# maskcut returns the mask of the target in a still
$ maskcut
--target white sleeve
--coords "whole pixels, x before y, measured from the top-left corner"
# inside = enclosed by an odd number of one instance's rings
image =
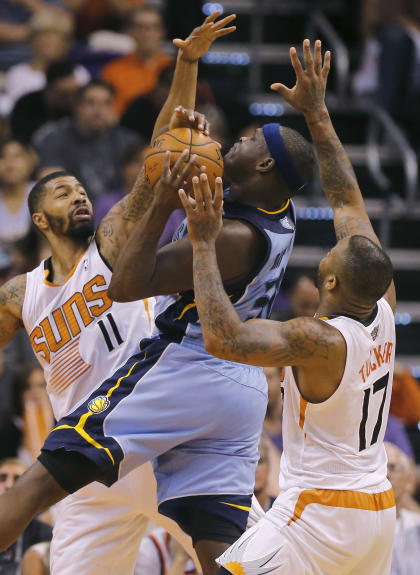
[[[139,548],[139,553],[135,567],[134,574],[132,575],[160,575],[161,571],[161,561],[159,552],[151,537],[144,537]]]
[[[264,518],[265,514],[264,510],[263,509],[256,498],[254,494],[253,493],[252,499],[251,508],[249,513],[247,525],[247,529],[254,526],[260,519]]]

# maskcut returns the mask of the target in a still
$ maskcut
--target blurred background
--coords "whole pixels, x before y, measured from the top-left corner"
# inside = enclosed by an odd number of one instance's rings
[[[291,86],[294,78],[288,55],[290,45],[300,46],[303,38],[322,39],[324,48],[333,51],[327,101],[335,125],[354,166],[376,232],[393,260],[398,301],[396,317],[397,337],[397,361],[388,440],[401,448],[413,464],[420,465],[420,196],[418,172],[420,149],[420,2],[416,0],[234,0],[211,3],[196,0],[0,0],[0,282],[31,269],[50,254],[41,237],[33,231],[25,201],[35,179],[61,166],[82,180],[94,203],[97,221],[131,188],[152,132],[153,123],[168,92],[172,76],[175,53],[171,40],[176,37],[184,38],[215,9],[237,14],[237,32],[217,41],[200,62],[197,107],[210,119],[213,137],[221,142],[225,152],[238,137],[269,121],[278,121],[309,136],[303,118],[268,88],[274,80]],[[42,372],[33,366],[34,356],[24,332],[0,353],[0,458],[17,457],[30,464],[52,423],[46,394],[42,393]],[[303,195],[295,198],[298,221],[296,241],[273,317],[280,320],[297,315],[314,315],[318,296],[313,278],[319,261],[335,241],[331,212],[316,179]],[[267,424],[274,437],[281,436],[280,412],[274,403]]]

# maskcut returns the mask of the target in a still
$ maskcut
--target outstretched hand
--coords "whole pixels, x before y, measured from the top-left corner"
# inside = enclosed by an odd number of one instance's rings
[[[212,194],[206,174],[201,174],[200,177],[193,177],[192,181],[193,185],[194,197],[188,196],[183,189],[179,189],[179,196],[186,213],[188,222],[188,232],[190,239],[193,244],[202,243],[210,244],[214,243],[222,227],[223,199],[223,183],[220,177],[216,178],[214,197],[212,199]]]
[[[159,205],[166,211],[173,211],[182,207],[179,199],[178,192],[179,188],[186,185],[189,176],[193,168],[197,166],[197,155],[192,155],[187,163],[187,160],[189,152],[186,148],[180,155],[171,169],[171,152],[167,151],[165,155],[161,176],[156,186],[154,203]]]
[[[169,129],[181,128],[185,127],[195,129],[203,133],[208,136],[210,132],[210,125],[205,116],[205,115],[198,112],[192,109],[187,109],[181,106],[177,106],[174,111],[171,118],[169,125]]]
[[[326,51],[323,62],[321,50],[321,40],[315,41],[314,55],[312,55],[309,39],[305,39],[303,43],[303,49],[305,69],[303,68],[296,51],[294,47],[290,48],[290,56],[292,65],[296,74],[296,83],[294,87],[289,89],[284,84],[278,83],[271,84],[271,89],[282,95],[288,103],[298,110],[305,114],[322,111],[325,107],[325,91],[330,67],[331,53]]]
[[[207,17],[202,24],[194,29],[188,37],[184,40],[178,38],[173,40],[173,44],[181,50],[181,58],[192,61],[197,60],[208,51],[210,47],[216,39],[236,31],[236,26],[226,27],[229,24],[236,18],[235,14],[230,15],[216,22],[215,20],[220,16],[221,11],[217,10]]]

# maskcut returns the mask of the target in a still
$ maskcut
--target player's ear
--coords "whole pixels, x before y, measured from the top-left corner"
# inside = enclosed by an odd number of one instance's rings
[[[41,212],[37,212],[32,215],[32,220],[35,226],[42,232],[48,229],[48,223],[46,219],[44,214]]]
[[[336,275],[334,274],[328,274],[324,279],[323,285],[326,290],[331,292],[332,291],[338,286],[338,280]]]
[[[272,157],[268,157],[261,160],[259,161],[256,166],[256,170],[261,173],[267,173],[273,170],[275,166],[275,161]]]

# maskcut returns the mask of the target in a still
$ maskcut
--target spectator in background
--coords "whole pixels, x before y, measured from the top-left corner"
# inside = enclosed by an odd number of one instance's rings
[[[24,532],[14,544],[6,550],[0,553],[0,573],[6,575],[18,575],[20,571],[19,565],[23,555],[28,548],[37,543],[44,541],[50,541],[52,537],[52,528],[45,523],[37,519],[33,519],[26,528]],[[14,483],[26,470],[27,466],[17,459],[13,458],[8,458],[0,461],[0,495],[10,488]],[[35,573],[30,574],[35,575]]]
[[[115,29],[116,22],[124,18],[129,11],[135,7],[143,4],[145,0],[62,0],[65,5],[73,12],[76,19],[76,29],[77,35],[83,37],[95,31],[102,29]]]
[[[417,425],[420,421],[420,386],[418,381],[411,374],[410,370],[406,368],[398,362],[395,362],[392,394],[391,399],[390,413],[397,417],[406,425]]]
[[[319,302],[319,293],[314,281],[309,275],[301,275],[294,284],[290,292],[290,304],[288,307],[279,310],[272,313],[271,319],[281,321],[286,321],[293,318],[302,316],[313,317],[317,309]]]
[[[149,6],[133,9],[128,15],[125,30],[127,34],[134,38],[136,45],[136,52],[114,60],[105,66],[102,73],[103,78],[114,86],[116,91],[115,108],[116,112],[120,117],[131,101],[138,96],[151,91],[155,87],[161,70],[172,63],[172,59],[160,51],[160,45],[164,35],[164,31],[161,13],[156,9]]]
[[[58,61],[51,64],[47,69],[46,78],[47,83],[45,88],[25,95],[18,99],[12,111],[11,118],[11,128],[13,137],[30,143],[35,132],[42,126],[48,122],[53,122],[72,114],[72,110],[78,87],[74,64],[68,61]]]
[[[31,220],[27,205],[27,198],[32,185],[30,177],[35,167],[36,159],[34,151],[27,144],[11,139],[0,145],[0,247],[4,249],[10,249],[12,242],[21,239],[28,233],[31,226]]]
[[[353,78],[353,91],[359,98],[378,103],[412,132],[417,129],[420,116],[418,109],[418,99],[420,95],[420,3],[416,0],[367,0],[363,4],[363,21],[362,26],[365,38],[365,44],[359,69]]]
[[[34,136],[34,144],[39,154],[41,175],[45,175],[55,169],[64,169],[70,172],[89,189],[90,198],[94,201],[107,192],[121,188],[123,184],[121,173],[121,162],[128,149],[139,143],[139,137],[134,133],[118,125],[113,109],[114,93],[113,87],[102,80],[94,80],[79,90],[75,107],[74,118],[64,119],[48,130],[41,130]]]
[[[121,200],[124,196],[130,192],[136,180],[140,169],[144,162],[144,155],[147,148],[145,144],[136,143],[131,147],[127,149],[124,156],[121,161],[122,176],[123,184],[121,188],[104,194],[100,196],[94,207],[95,222],[96,227],[109,211],[115,203]]]
[[[46,437],[53,427],[54,420],[51,406],[46,389],[46,385],[42,368],[37,364],[31,363],[23,366],[15,372],[13,380],[13,416],[3,424],[0,430],[0,459],[8,457],[17,457],[29,465],[36,459]]]
[[[160,71],[157,82],[152,90],[135,98],[128,106],[121,118],[120,124],[135,131],[147,141],[150,141],[153,131],[155,121],[168,95],[173,76],[174,68],[172,65],[164,68]],[[210,86],[206,80],[201,79],[197,82],[196,105],[196,110],[206,115],[211,125],[211,137],[221,143],[226,139],[227,134],[226,129],[227,121],[220,109],[214,105],[214,98]]]
[[[410,462],[407,456],[396,446],[390,443],[385,443],[388,461],[388,478],[392,485],[395,497],[397,517],[395,538],[392,557],[391,575],[417,575],[419,571],[420,527],[420,512],[406,509],[405,502],[407,497],[411,497],[413,487],[413,483]]]
[[[143,538],[140,546],[138,558],[135,568],[134,575],[186,575],[184,574],[196,575],[197,571],[192,560],[181,545],[166,531],[162,527],[154,530],[147,536]]]
[[[0,5],[0,50],[1,54],[0,63],[0,70],[6,70],[13,65],[30,59],[31,55],[30,47],[27,43],[30,33],[28,24],[33,14],[44,12],[53,12],[60,15],[61,18],[70,18],[62,6],[60,0],[1,0]]]
[[[25,94],[43,89],[46,84],[46,71],[51,63],[64,59],[68,52],[71,43],[73,26],[71,20],[56,13],[47,11],[35,14],[29,24],[29,35],[32,51],[32,57],[30,61],[17,64],[9,70],[6,79],[5,94],[1,98],[1,113],[8,114],[18,99]],[[83,66],[77,65],[74,71],[79,85],[85,85],[89,80],[89,74]]]

